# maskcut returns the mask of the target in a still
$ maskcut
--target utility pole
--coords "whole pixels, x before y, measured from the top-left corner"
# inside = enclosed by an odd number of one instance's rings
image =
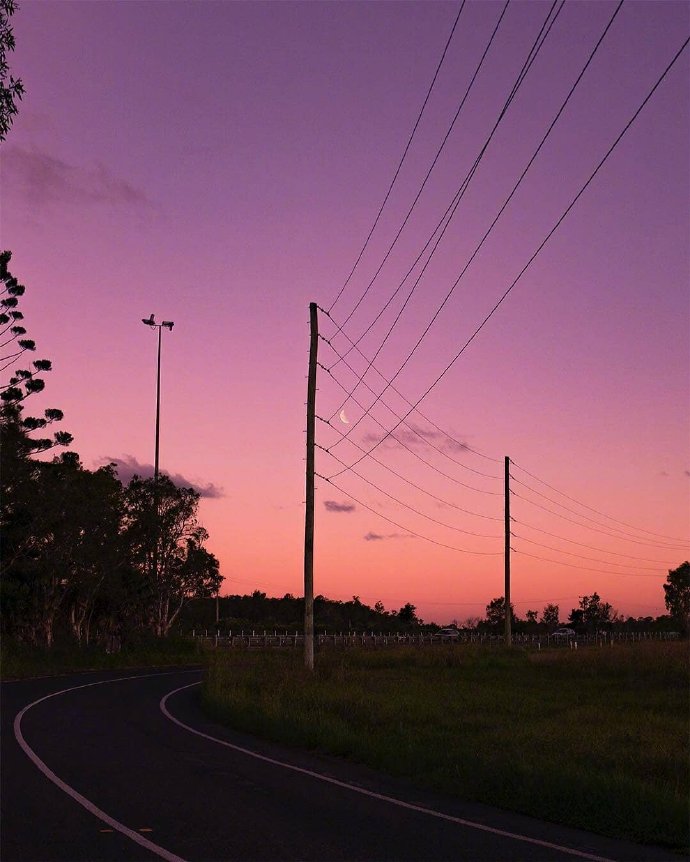
[[[314,667],[314,626],[313,603],[313,559],[314,537],[314,494],[316,382],[318,343],[318,326],[317,303],[310,303],[310,345],[307,402],[306,457],[306,497],[304,561],[304,585],[305,607],[304,629],[305,641],[305,666],[311,671]]]
[[[510,490],[509,486],[510,472],[510,458],[505,455],[505,472],[504,483],[505,505],[504,509],[505,519],[504,531],[505,535],[504,561],[505,577],[505,587],[504,591],[505,607],[505,642],[508,647],[512,644],[511,615],[510,582],[510,540],[511,536],[510,517]]]

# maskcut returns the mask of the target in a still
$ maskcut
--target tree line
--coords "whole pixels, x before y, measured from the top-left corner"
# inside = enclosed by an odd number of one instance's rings
[[[167,476],[159,477],[158,482],[136,476],[126,485],[121,484],[112,464],[93,470],[86,469],[75,451],[65,451],[73,441],[70,433],[50,427],[63,420],[62,410],[47,408],[41,416],[25,415],[26,400],[43,391],[51,363],[47,359],[25,360],[37,347],[26,335],[19,304],[26,288],[9,272],[10,251],[0,254],[0,371],[11,375],[0,386],[0,453],[2,556],[0,563],[0,601],[2,605],[2,633],[16,641],[51,647],[58,636],[84,644],[96,642],[118,647],[146,633],[159,637],[168,635],[189,598],[214,595],[222,582],[217,559],[203,547],[209,535],[197,520],[199,494],[191,488],[176,487]],[[52,460],[36,457],[53,452]]]
[[[527,610],[521,618],[511,604],[512,628],[515,633],[528,635],[549,634],[565,624],[582,634],[600,631],[676,631],[688,635],[690,615],[690,562],[686,562],[669,572],[664,589],[665,602],[669,613],[656,617],[646,616],[636,617],[622,615],[596,593],[580,597],[577,607],[562,615],[559,605],[551,603],[545,605],[542,611]],[[289,593],[280,598],[267,596],[265,592],[256,590],[247,595],[229,595],[210,601],[201,599],[190,601],[180,616],[179,624],[181,632],[188,633],[195,629],[232,631],[277,630],[300,631],[303,624],[304,600]],[[314,608],[315,628],[329,632],[368,631],[398,633],[440,630],[438,623],[425,623],[417,614],[417,608],[408,602],[398,610],[386,610],[382,602],[369,606],[356,595],[349,601],[332,600],[320,595],[315,597]],[[455,628],[489,634],[503,635],[505,620],[505,597],[493,598],[486,606],[484,616],[469,617],[462,622],[451,620],[450,625]]]

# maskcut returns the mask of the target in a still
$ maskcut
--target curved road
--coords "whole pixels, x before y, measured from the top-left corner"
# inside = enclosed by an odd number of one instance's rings
[[[198,707],[199,670],[99,672],[2,684],[2,772],[0,856],[4,862],[138,862],[163,859],[169,862],[270,862],[416,860],[575,862],[582,859],[627,862],[671,862],[679,857],[663,850],[614,840],[426,792],[357,765],[284,748],[221,727],[205,718]]]

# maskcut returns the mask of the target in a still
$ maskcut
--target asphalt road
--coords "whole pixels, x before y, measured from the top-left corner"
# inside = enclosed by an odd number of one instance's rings
[[[198,708],[198,671],[149,671],[84,674],[2,684],[2,763],[0,857],[4,862],[125,862],[156,860],[199,862],[304,862],[410,860],[487,862],[598,859],[626,862],[677,862],[677,856],[663,850],[617,841],[429,793],[354,764],[284,748],[221,727],[206,719]]]

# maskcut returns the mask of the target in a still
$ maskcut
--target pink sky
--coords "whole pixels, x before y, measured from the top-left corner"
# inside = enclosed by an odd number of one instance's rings
[[[39,355],[55,364],[39,406],[60,406],[84,463],[93,467],[112,457],[134,466],[152,463],[155,402],[155,336],[139,322],[151,313],[176,322],[163,344],[161,468],[209,490],[200,510],[229,592],[302,593],[305,408],[309,301],[330,307],[358,255],[402,153],[460,6],[455,3],[23,3],[14,20],[17,49],[10,59],[27,92],[2,154],[2,244],[13,251],[12,270],[28,287],[22,307]],[[503,593],[502,482],[503,456],[617,522],[580,508],[515,468],[514,477],[580,513],[575,516],[514,483],[513,598],[519,613],[555,600],[565,618],[579,596],[594,592],[632,616],[662,613],[665,572],[688,558],[690,465],[689,258],[689,70],[686,50],[574,209],[485,328],[420,407],[439,426],[495,462],[433,437],[442,454],[400,429],[412,448],[446,477],[388,439],[373,455],[442,501],[411,487],[367,458],[354,470],[428,518],[404,508],[351,472],[317,487],[315,591],[334,598],[416,604],[423,619],[443,622],[481,614],[488,600]],[[427,389],[509,285],[570,202],[688,36],[690,9],[685,2],[626,2],[523,184],[395,386],[413,402]],[[567,2],[492,142],[431,264],[375,365],[393,375],[450,288],[533,152],[616,7],[614,3]],[[345,330],[354,339],[366,329],[416,257],[486,139],[551,4],[513,1],[421,200],[388,263]],[[331,314],[340,323],[349,314],[382,259],[439,145],[504,4],[468,1],[398,181],[364,259]],[[329,417],[343,400],[342,389],[322,372],[316,412]],[[401,296],[362,343],[365,353],[377,350],[402,300]],[[361,446],[382,430],[366,417],[351,436]],[[317,470],[327,477],[341,468],[328,454],[318,452]],[[319,422],[317,442],[328,449],[339,435]],[[333,453],[350,465],[360,451],[342,442]],[[371,413],[389,429],[392,414],[379,404]],[[364,412],[350,399],[345,410],[353,424]],[[320,360],[329,367],[336,358],[321,341]],[[332,372],[347,387],[354,379],[342,366]],[[354,397],[368,406],[374,396],[360,386]],[[580,522],[579,526],[535,506],[534,501]],[[383,398],[399,413],[404,403],[389,392]],[[335,328],[322,314],[321,331],[329,339]],[[401,526],[391,524],[350,499],[348,494]],[[422,539],[488,554],[464,554]],[[372,370],[365,380],[379,392],[381,381]],[[342,354],[348,342],[339,335],[333,345]],[[456,461],[496,478],[475,475]],[[431,427],[412,415],[415,429]]]

